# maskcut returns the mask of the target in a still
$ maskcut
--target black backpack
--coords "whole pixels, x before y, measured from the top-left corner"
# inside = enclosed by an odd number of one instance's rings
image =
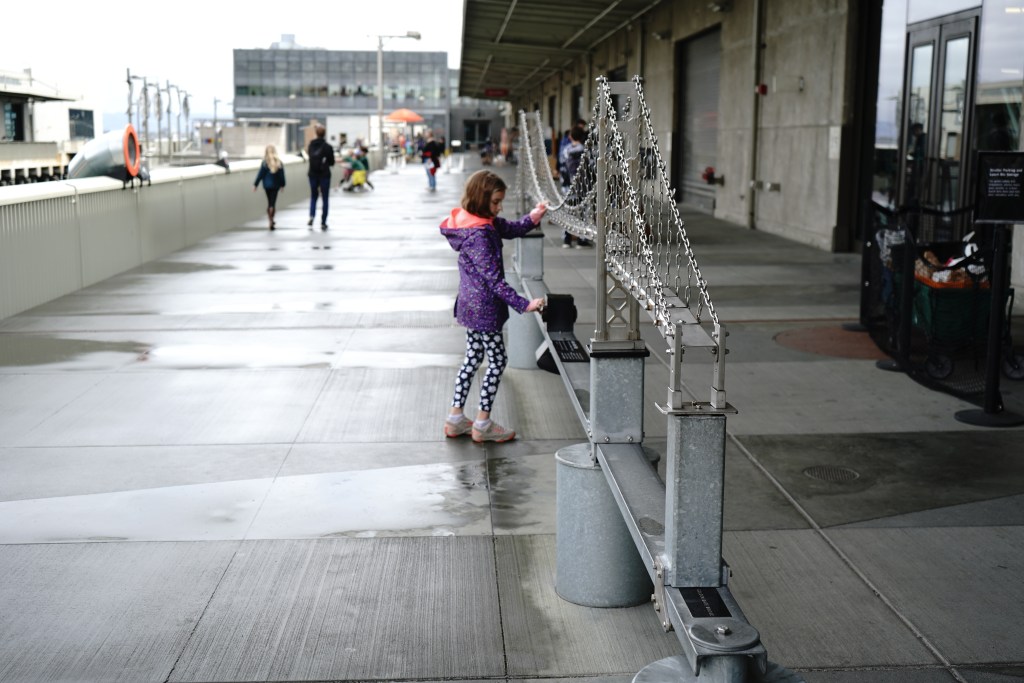
[[[323,176],[329,174],[331,162],[330,155],[331,150],[329,146],[325,144],[313,144],[309,150],[310,157],[309,166],[309,174],[315,176]]]

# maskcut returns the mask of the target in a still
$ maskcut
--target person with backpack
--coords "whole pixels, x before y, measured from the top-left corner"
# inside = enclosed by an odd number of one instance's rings
[[[421,158],[427,175],[428,183],[428,190],[432,192],[436,190],[436,174],[441,164],[441,159],[444,153],[444,148],[443,144],[435,139],[432,133],[427,132],[427,140],[421,152]]]
[[[325,139],[326,129],[322,124],[318,124],[315,129],[316,136],[309,144],[307,150],[309,161],[308,175],[311,195],[310,204],[308,226],[313,226],[316,210],[317,197],[320,196],[322,201],[321,212],[321,229],[325,232],[328,228],[329,195],[330,191],[331,175],[330,167],[336,163],[333,148]]]

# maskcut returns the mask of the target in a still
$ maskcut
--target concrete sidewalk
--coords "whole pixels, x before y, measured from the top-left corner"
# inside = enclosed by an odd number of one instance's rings
[[[436,228],[458,200],[465,174],[442,175],[432,195],[418,166],[397,174],[375,173],[373,193],[332,195],[330,231],[307,230],[305,204],[281,208],[275,233],[259,222],[241,226],[191,248],[0,323],[0,681],[628,680],[651,661],[681,653],[675,635],[663,633],[650,606],[599,611],[566,603],[554,595],[554,451],[586,439],[558,377],[539,370],[506,370],[494,417],[520,432],[516,443],[486,446],[442,438],[441,426],[465,337],[450,315],[458,278],[454,256]],[[1024,679],[1024,449],[1021,429],[987,430],[956,422],[952,414],[971,405],[875,368],[876,351],[865,335],[840,329],[858,316],[860,256],[829,254],[695,214],[686,216],[689,233],[721,318],[730,328],[729,400],[740,412],[728,420],[725,556],[733,569],[732,590],[772,659],[814,683],[994,682]],[[560,230],[546,225],[546,281],[552,291],[574,294],[580,313],[578,337],[588,339],[594,324],[594,251],[560,249]],[[662,449],[667,427],[652,403],[663,400],[667,378],[661,341],[648,329],[646,444]],[[1024,414],[1022,385],[1006,381],[1002,390],[1008,410]],[[705,360],[695,359],[689,375],[694,393],[704,396]]]

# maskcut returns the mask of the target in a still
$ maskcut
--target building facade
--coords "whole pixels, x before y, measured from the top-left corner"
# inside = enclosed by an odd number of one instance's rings
[[[361,139],[368,144],[374,144],[378,138],[378,53],[374,51],[347,51],[297,47],[290,35],[268,49],[234,49],[234,110],[236,118],[284,118],[297,120],[295,132],[313,119],[327,125],[329,138],[337,145],[344,138],[351,142]],[[453,76],[457,85],[457,73],[448,68],[448,55],[444,52],[412,52],[385,50],[381,53],[383,70],[383,116],[397,109],[410,109],[424,118],[423,122],[407,127],[385,124],[385,133],[422,131],[428,129],[450,141],[470,135],[469,142],[483,141],[493,126],[501,123],[501,103],[468,100],[454,95]],[[301,144],[301,137],[293,134],[290,144]]]
[[[482,0],[467,0],[459,92],[473,96],[485,89],[506,89],[513,109],[537,110],[551,130],[565,130],[576,117],[590,118],[596,77],[623,80],[640,74],[658,138],[681,202],[729,221],[833,251],[857,251],[870,230],[871,200],[886,206],[923,205],[947,212],[973,203],[976,152],[995,147],[1021,150],[1024,10],[1018,0],[734,0],[728,3],[685,0],[568,3],[579,19],[545,44],[530,29],[545,18],[516,11],[497,17]],[[1024,282],[1024,235],[1016,235],[1013,281]],[[709,166],[717,183],[706,182]]]
[[[70,161],[86,142],[102,133],[102,111],[91,102],[76,95],[69,94],[36,79],[30,70],[20,71],[0,71],[0,185],[18,184],[63,178]]]

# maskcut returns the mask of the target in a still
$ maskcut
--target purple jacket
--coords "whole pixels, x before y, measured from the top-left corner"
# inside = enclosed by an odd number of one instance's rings
[[[530,302],[519,294],[506,282],[502,256],[502,240],[520,237],[536,227],[528,215],[512,223],[500,217],[487,219],[473,215],[460,208],[452,211],[451,216],[441,224],[441,232],[459,255],[460,286],[454,312],[459,323],[469,329],[482,332],[499,332],[509,317],[509,305],[519,313],[524,313]]]

